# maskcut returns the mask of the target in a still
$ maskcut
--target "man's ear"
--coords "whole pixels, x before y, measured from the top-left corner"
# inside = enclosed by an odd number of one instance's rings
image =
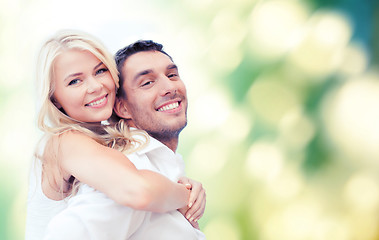
[[[131,119],[131,116],[125,104],[124,100],[117,98],[116,99],[114,107],[114,110],[117,115],[121,118],[126,119]]]

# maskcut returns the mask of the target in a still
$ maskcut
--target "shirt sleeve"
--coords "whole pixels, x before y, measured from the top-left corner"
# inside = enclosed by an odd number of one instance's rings
[[[129,238],[137,229],[142,223],[146,212],[132,209],[118,204],[101,192],[97,191],[86,185],[82,185],[78,194],[69,199],[67,208],[54,217],[50,222],[47,227],[44,240],[77,239],[103,240],[110,239],[115,240],[120,239],[124,240]]]

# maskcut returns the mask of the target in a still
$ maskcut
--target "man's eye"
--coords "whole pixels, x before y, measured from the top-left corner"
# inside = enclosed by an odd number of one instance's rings
[[[97,70],[95,74],[96,75],[101,74],[105,72],[110,71],[106,68],[102,68],[98,70]]]
[[[72,85],[76,84],[80,82],[80,79],[73,79],[75,80],[71,80],[68,85]]]
[[[142,87],[150,85],[154,82],[152,81],[147,81],[145,82],[141,85]]]
[[[168,77],[169,78],[175,77],[178,76],[176,73],[171,73],[173,74],[169,74]]]

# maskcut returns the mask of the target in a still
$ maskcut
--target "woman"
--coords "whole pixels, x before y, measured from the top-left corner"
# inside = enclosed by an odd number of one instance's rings
[[[40,93],[42,104],[38,119],[38,125],[45,134],[40,143],[35,155],[42,161],[37,161],[32,176],[28,204],[28,213],[26,231],[26,239],[41,239],[48,221],[55,215],[65,208],[67,198],[76,193],[80,183],[84,183],[104,193],[109,197],[120,204],[141,210],[160,212],[164,212],[186,207],[187,203],[192,206],[190,210],[193,218],[202,214],[204,210],[196,200],[201,192],[199,184],[191,180],[192,188],[191,194],[183,184],[176,184],[159,174],[145,170],[137,170],[121,151],[132,151],[144,144],[134,139],[133,135],[141,135],[145,132],[135,130],[131,133],[121,120],[116,126],[105,126],[100,124],[111,116],[115,99],[115,94],[118,83],[117,71],[113,58],[97,40],[83,33],[67,33],[59,34],[47,42],[42,48],[39,59],[38,79],[40,83]]]

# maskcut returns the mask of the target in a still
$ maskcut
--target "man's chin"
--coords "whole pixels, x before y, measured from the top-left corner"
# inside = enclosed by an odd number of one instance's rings
[[[150,135],[154,137],[154,136],[160,138],[168,139],[169,138],[175,138],[179,137],[180,132],[184,129],[187,124],[187,122],[186,122],[179,125],[173,126],[163,126],[159,129],[158,129],[147,131],[149,134]]]
[[[174,122],[168,123],[163,126],[162,125],[162,129],[165,129],[165,131],[179,132],[185,128],[187,124],[187,120],[185,119],[183,120],[181,119]]]

